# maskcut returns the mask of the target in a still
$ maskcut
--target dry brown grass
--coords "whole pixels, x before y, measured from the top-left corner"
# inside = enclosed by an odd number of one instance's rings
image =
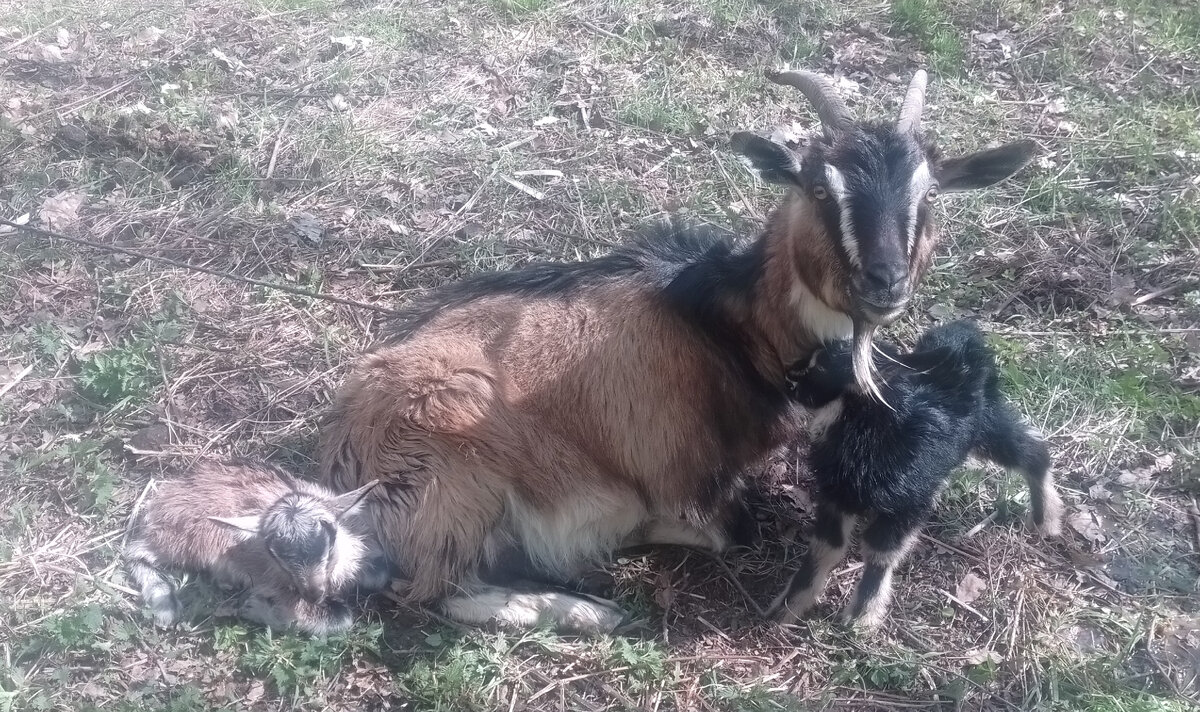
[[[151,5],[137,0],[64,6],[0,1],[0,214],[98,243],[387,309],[466,272],[601,254],[640,222],[671,213],[752,231],[771,202],[726,151],[728,131],[809,122],[795,95],[762,83],[759,70],[782,59],[840,73],[860,110],[891,112],[903,78],[926,59],[945,70],[934,86],[929,122],[953,149],[1030,134],[1049,149],[1043,163],[997,192],[947,204],[950,239],[903,334],[958,313],[978,316],[995,335],[1016,400],[1051,437],[1073,521],[1065,540],[1041,547],[1020,529],[1020,485],[992,471],[966,471],[899,577],[895,610],[880,635],[860,639],[827,621],[849,593],[854,568],[839,570],[818,618],[787,631],[762,623],[753,612],[779,589],[808,520],[805,476],[786,457],[762,475],[762,547],[716,562],[690,551],[631,552],[607,569],[622,603],[638,613],[644,630],[625,639],[590,641],[462,630],[429,614],[376,600],[355,635],[324,642],[267,634],[196,609],[190,628],[158,632],[143,618],[114,561],[125,517],[147,481],[181,459],[237,452],[308,470],[316,421],[348,362],[379,335],[381,313],[0,228],[0,709],[669,709],[901,708],[1161,710],[1189,708],[1197,694],[1197,477],[1200,229],[1197,25],[1183,4],[1091,0],[1063,10],[1012,0],[833,5],[742,0],[336,4],[319,0]],[[987,582],[975,601],[952,600],[968,572]]]

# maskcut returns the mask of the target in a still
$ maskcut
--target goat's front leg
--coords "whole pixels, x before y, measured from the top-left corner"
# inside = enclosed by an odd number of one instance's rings
[[[786,589],[775,599],[768,611],[768,615],[781,623],[788,624],[807,614],[823,591],[831,571],[844,557],[856,519],[853,515],[842,512],[827,501],[818,505],[813,535],[799,569],[792,577]]]
[[[626,621],[627,615],[616,603],[599,597],[559,590],[546,586],[531,586],[518,588],[475,583],[466,585],[458,592],[445,598],[441,603],[442,610],[449,618],[468,625],[495,623],[511,628],[530,628],[546,623],[561,631],[593,635],[610,633]]]
[[[865,566],[850,602],[842,613],[843,622],[868,630],[876,627],[884,620],[890,603],[893,571],[908,553],[917,537],[923,518],[915,517],[900,519],[879,514],[865,528],[860,538],[860,547]]]

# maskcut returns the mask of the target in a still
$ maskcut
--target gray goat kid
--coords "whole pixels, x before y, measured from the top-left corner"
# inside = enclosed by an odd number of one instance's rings
[[[174,625],[182,610],[168,570],[210,575],[219,584],[245,590],[237,611],[241,617],[276,628],[292,628],[319,635],[346,630],[352,623],[351,611],[339,597],[356,586],[364,590],[383,588],[390,579],[390,572],[371,555],[378,549],[356,526],[355,515],[368,492],[378,483],[374,481],[338,496],[323,487],[268,465],[209,461],[195,466],[186,477],[162,483],[132,520],[124,553],[127,574],[139,587],[157,625]]]

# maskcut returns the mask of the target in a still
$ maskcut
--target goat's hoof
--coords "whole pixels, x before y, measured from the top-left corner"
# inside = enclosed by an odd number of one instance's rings
[[[812,607],[802,608],[797,610],[784,605],[774,612],[768,611],[767,616],[778,625],[795,625],[810,612]]]
[[[1031,514],[1026,520],[1026,525],[1029,530],[1035,532],[1037,536],[1043,539],[1053,539],[1061,536],[1062,532],[1062,522],[1061,517],[1046,517],[1039,523]]]
[[[562,627],[575,632],[587,634],[610,634],[622,627],[628,625],[631,619],[628,613],[614,602],[600,597],[587,594],[578,594],[587,601],[586,605],[573,607],[572,611],[559,623]]]
[[[884,620],[884,615],[868,615],[864,614],[856,615],[851,610],[844,610],[838,618],[838,621],[842,626],[860,634],[868,635],[878,631],[881,627]]]

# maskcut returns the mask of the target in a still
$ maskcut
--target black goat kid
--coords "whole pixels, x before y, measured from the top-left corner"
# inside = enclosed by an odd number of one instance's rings
[[[833,567],[843,558],[857,519],[865,520],[859,543],[866,568],[842,619],[868,629],[882,622],[889,604],[892,572],[910,548],[953,470],[972,455],[1021,472],[1031,489],[1031,522],[1045,537],[1059,534],[1062,505],[1051,478],[1049,453],[1042,437],[1024,422],[1003,397],[993,356],[976,324],[962,320],[925,332],[912,354],[885,347],[884,358],[878,359],[886,405],[861,391],[854,381],[851,342],[834,342],[815,354],[807,365],[788,374],[795,399],[814,411],[809,426],[812,437],[810,464],[816,480],[817,508],[814,536],[801,566],[770,610],[780,622],[792,622],[815,604]]]

